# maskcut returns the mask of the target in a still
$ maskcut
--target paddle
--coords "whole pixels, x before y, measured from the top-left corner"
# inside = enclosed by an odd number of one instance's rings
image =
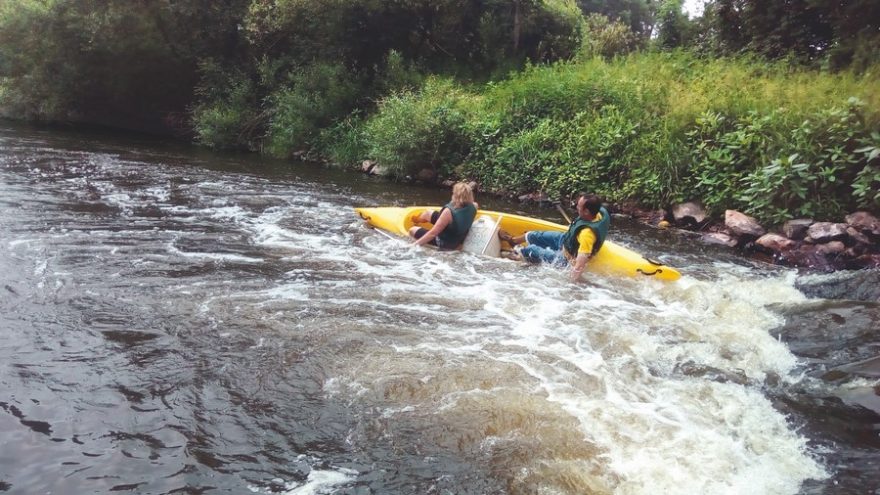
[[[566,212],[563,208],[560,203],[556,202],[555,205],[557,209],[561,214],[566,221],[566,222],[570,224],[571,220]]]

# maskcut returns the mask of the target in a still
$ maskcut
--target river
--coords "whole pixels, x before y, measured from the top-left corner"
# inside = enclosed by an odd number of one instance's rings
[[[31,494],[133,493],[438,494],[880,494],[880,377],[877,303],[807,297],[797,286],[807,275],[741,258],[722,248],[702,246],[688,237],[615,218],[611,239],[680,269],[685,276],[676,283],[598,277],[576,287],[553,268],[524,266],[511,261],[418,249],[365,228],[351,207],[445,202],[449,192],[404,185],[315,165],[282,163],[248,155],[218,154],[150,138],[19,127],[0,123],[0,477],[0,492]],[[557,220],[553,211],[529,210],[503,200],[477,196],[484,206]]]

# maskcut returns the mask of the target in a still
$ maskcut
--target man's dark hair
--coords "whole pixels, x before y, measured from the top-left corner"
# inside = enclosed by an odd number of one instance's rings
[[[602,199],[598,196],[594,194],[583,192],[579,192],[577,198],[578,202],[582,197],[585,200],[584,205],[587,210],[593,215],[598,214],[602,205]]]

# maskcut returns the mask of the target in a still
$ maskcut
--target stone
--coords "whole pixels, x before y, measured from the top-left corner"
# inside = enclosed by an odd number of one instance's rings
[[[376,165],[376,162],[373,160],[364,160],[363,162],[362,160],[361,168],[362,172],[367,173],[367,174],[371,173],[373,169]]]
[[[849,238],[853,240],[857,244],[871,245],[871,241],[868,237],[859,230],[851,226],[846,227],[846,232]]]
[[[874,236],[880,236],[880,219],[877,218],[869,213],[864,211],[859,211],[846,216],[845,220],[847,224],[862,232],[868,233]]]
[[[799,277],[795,282],[796,288],[810,298],[835,299],[842,299],[860,301],[880,301],[880,270],[847,270],[837,272],[829,276],[813,277],[815,276]],[[863,309],[855,309],[859,314],[852,314],[867,324],[861,324],[851,325],[851,329],[860,333],[872,331],[871,325],[873,321],[872,312],[862,313]],[[863,261],[867,269],[872,261],[867,257]],[[880,263],[880,255],[873,262]],[[845,330],[841,326],[838,330]],[[875,267],[880,267],[879,263]]]
[[[832,268],[826,257],[817,252],[817,247],[813,245],[801,245],[800,247],[779,253],[779,260],[790,266],[809,268],[820,270],[829,270]]]
[[[725,215],[725,224],[728,229],[736,235],[748,236],[758,238],[766,233],[765,229],[753,218],[735,210],[726,210]]]
[[[853,261],[854,265],[858,268],[867,269],[875,269],[880,268],[880,254],[868,254],[857,257]],[[880,302],[880,295],[878,295],[878,302]],[[878,281],[878,286],[880,286],[880,281]]]
[[[795,240],[802,240],[805,238],[808,228],[815,222],[811,219],[793,219],[785,222],[782,227],[783,234],[790,239]]]
[[[827,256],[831,256],[838,255],[842,253],[847,249],[843,242],[839,241],[830,241],[830,242],[818,245],[815,250],[820,254]]]
[[[846,228],[846,224],[827,222],[816,222],[808,228],[806,239],[809,242],[820,244],[844,239],[847,235]]]
[[[673,206],[672,211],[672,217],[675,224],[681,226],[695,226],[701,224],[706,220],[707,215],[701,204],[694,202],[687,202]]]
[[[701,236],[701,241],[706,244],[715,245],[721,245],[729,247],[735,247],[738,243],[736,239],[727,234],[719,232],[713,233],[708,233]]]
[[[755,241],[755,245],[775,253],[788,250],[792,248],[796,245],[796,242],[784,236],[778,234],[774,234],[765,234]]]

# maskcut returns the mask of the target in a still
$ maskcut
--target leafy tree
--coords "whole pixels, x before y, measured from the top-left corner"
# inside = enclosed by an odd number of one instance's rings
[[[598,14],[591,14],[585,19],[584,26],[585,26],[580,56],[588,58],[598,56],[606,58],[612,58],[616,56],[625,55],[634,51],[642,45],[642,39],[626,25],[619,21],[612,22],[605,16]]]
[[[758,53],[771,58],[793,57],[808,62],[827,61],[836,69],[856,62],[861,69],[880,59],[880,4],[874,0],[856,0],[845,2],[834,0],[713,0],[706,7],[705,15],[710,34],[706,43],[715,51],[727,54],[748,51]]]
[[[668,49],[684,46],[688,44],[693,35],[693,25],[686,15],[683,11],[683,0],[664,0],[660,5],[657,15],[658,32],[656,42],[661,48]]]
[[[183,111],[192,99],[192,89],[196,79],[196,61],[198,57],[224,50],[235,44],[235,7],[243,5],[243,0],[168,2],[155,1],[133,2],[122,0],[8,0],[0,4],[0,75],[3,87],[0,105],[6,113],[37,119],[88,121],[135,128],[157,130],[165,126],[164,118],[170,113]]]
[[[375,0],[253,0],[244,23],[249,39],[258,53],[274,58],[285,57],[295,66],[318,60],[340,60],[348,66],[363,69],[379,65],[389,51],[394,50],[407,60],[412,60],[433,71],[472,66],[490,69],[501,60],[511,57],[529,58],[535,60],[570,56],[577,45],[579,18],[571,0],[405,0],[394,2]]]
[[[618,21],[628,26],[634,32],[646,38],[652,34],[655,22],[654,17],[654,0],[577,0],[578,5],[585,16],[593,14],[600,14],[614,22]]]

